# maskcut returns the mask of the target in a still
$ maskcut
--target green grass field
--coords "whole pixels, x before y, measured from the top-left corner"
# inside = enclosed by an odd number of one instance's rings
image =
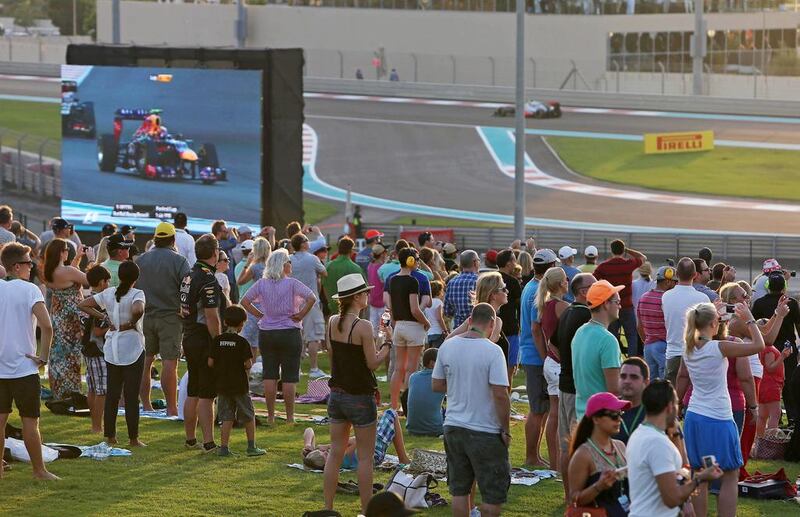
[[[13,509],[15,515],[39,516],[51,510],[60,515],[239,515],[300,516],[304,511],[322,509],[322,475],[288,469],[284,464],[300,462],[304,424],[289,425],[285,423],[257,428],[257,443],[269,452],[261,458],[248,458],[243,455],[246,444],[243,430],[234,429],[231,448],[241,454],[234,458],[221,458],[183,449],[183,423],[142,419],[140,436],[149,447],[135,451],[132,457],[96,461],[88,459],[58,460],[49,466],[51,471],[62,477],[62,481],[49,483],[31,481],[29,465],[17,463],[0,483],[4,512]],[[504,516],[562,516],[562,484],[555,480],[545,480],[532,487],[512,486]],[[89,433],[89,419],[55,416],[43,407],[41,429],[45,441],[87,445],[99,442],[100,438]],[[740,498],[737,515],[745,517],[797,514],[797,505],[781,502],[757,502]],[[524,458],[523,422],[513,421],[511,457],[513,466],[520,466]],[[783,466],[792,481],[800,472],[799,465],[760,461],[750,463],[751,469],[772,472]],[[335,508],[347,517],[355,516],[359,510],[358,497],[337,494]],[[444,450],[440,439],[406,436],[406,447]],[[299,405],[298,413],[326,414],[323,405]],[[329,443],[327,426],[314,426],[319,443]],[[124,418],[118,418],[118,436],[123,445],[126,437]],[[426,511],[424,515],[437,516],[450,515],[449,507]],[[390,473],[376,472],[375,482],[386,483]],[[356,479],[355,471],[341,474],[340,480]],[[450,502],[445,483],[436,490]],[[384,400],[388,400],[388,384],[380,383]],[[308,377],[302,377],[298,393],[304,393]],[[327,357],[321,357],[321,366],[329,372]],[[524,376],[520,373],[513,384],[524,384]],[[12,414],[11,423],[20,425],[16,414]],[[516,405],[516,410],[525,411],[525,406]],[[263,403],[257,403],[256,409],[264,409]]]
[[[402,216],[393,220],[390,224],[409,226],[420,226],[433,228],[437,227],[442,228],[459,228],[463,227],[478,228],[509,228],[513,225],[507,225],[489,222],[483,222],[451,218],[433,217]]]
[[[562,137],[550,137],[546,139],[570,168],[577,173],[600,180],[667,191],[794,201],[800,200],[800,170],[797,166],[800,161],[800,152],[791,151],[721,147],[705,152],[658,155],[644,155],[643,143],[612,140],[603,140]]]
[[[333,202],[319,199],[308,195],[304,195],[303,200],[303,207],[305,214],[305,222],[308,224],[318,224],[333,216],[339,212],[339,205]]]
[[[23,141],[23,149],[32,152],[39,152],[39,146],[45,138],[54,141],[45,147],[45,154],[52,157],[60,156],[61,131],[59,105],[52,103],[46,103],[0,100],[0,135],[3,146],[16,146],[17,138],[23,135],[30,135],[30,137]],[[5,134],[5,130],[12,130],[12,134]]]

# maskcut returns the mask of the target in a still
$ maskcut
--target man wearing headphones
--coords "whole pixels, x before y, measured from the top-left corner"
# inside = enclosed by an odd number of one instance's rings
[[[656,276],[656,287],[641,296],[637,310],[637,328],[640,338],[644,344],[644,356],[650,371],[651,379],[665,378],[666,360],[666,329],[662,305],[662,297],[665,292],[673,288],[677,283],[677,275],[674,267],[668,266],[661,266],[658,270]]]
[[[394,324],[393,341],[396,352],[394,369],[390,383],[391,404],[393,409],[398,409],[400,404],[400,393],[407,385],[410,375],[417,370],[420,356],[430,324],[424,314],[421,303],[421,293],[419,281],[412,273],[416,268],[418,260],[418,252],[412,248],[404,248],[399,251],[398,257],[401,268],[397,274],[387,279],[389,298],[389,306]]]

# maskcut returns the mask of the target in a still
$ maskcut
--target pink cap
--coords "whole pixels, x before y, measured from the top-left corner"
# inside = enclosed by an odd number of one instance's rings
[[[629,409],[631,406],[630,402],[618,398],[610,392],[601,392],[593,395],[588,399],[585,412],[585,416],[590,417],[603,410],[618,411],[623,411]]]
[[[772,258],[764,261],[762,268],[764,273],[769,273],[775,271],[781,271],[782,267],[776,259]]]

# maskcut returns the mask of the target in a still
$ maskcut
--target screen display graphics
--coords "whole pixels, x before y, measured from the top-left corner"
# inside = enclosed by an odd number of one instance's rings
[[[62,66],[62,216],[80,229],[99,229],[106,223],[136,226],[140,231],[154,228],[162,220],[171,220],[175,212],[188,214],[190,232],[209,232],[212,221],[223,218],[231,226],[242,224],[258,227],[261,220],[262,71],[256,70],[217,70],[209,69],[82,66]]]

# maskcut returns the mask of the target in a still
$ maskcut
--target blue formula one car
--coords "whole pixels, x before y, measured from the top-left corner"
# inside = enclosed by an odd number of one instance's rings
[[[77,81],[66,80],[62,80],[61,87],[61,101],[62,137],[78,137],[95,139],[96,133],[94,106],[93,102],[87,101],[80,101],[77,96],[78,86]]]
[[[102,134],[98,140],[97,155],[99,169],[104,172],[114,172],[118,168],[133,172],[146,179],[163,180],[199,180],[204,184],[213,184],[218,181],[227,181],[227,170],[220,167],[215,144],[203,143],[196,152],[193,141],[184,138],[179,134],[172,135],[161,123],[161,109],[138,109],[120,108],[115,111],[113,134]],[[126,142],[121,140],[123,124],[126,120],[141,121],[141,125],[135,132],[131,140]]]

